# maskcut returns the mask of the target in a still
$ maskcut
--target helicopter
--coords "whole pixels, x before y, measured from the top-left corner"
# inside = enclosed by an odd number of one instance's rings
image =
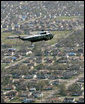
[[[30,41],[31,43],[41,41],[45,40],[43,41],[51,40],[53,38],[53,34],[52,34],[47,31],[43,31],[43,30],[39,33],[34,35],[24,36],[25,37],[21,36],[10,37],[11,39],[16,38],[18,38],[24,41]]]
[[[44,32],[40,32],[39,34],[27,36],[23,37],[19,36],[18,38],[24,41],[36,42],[39,41],[46,40],[44,41],[51,40],[53,37],[54,36],[50,33],[46,31],[42,31]]]

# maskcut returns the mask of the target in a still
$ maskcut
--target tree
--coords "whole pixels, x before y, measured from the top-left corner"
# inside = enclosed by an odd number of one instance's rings
[[[72,93],[76,93],[80,91],[81,91],[81,86],[77,84],[71,84],[73,85],[69,86],[68,90]]]
[[[63,96],[64,96],[68,95],[66,94],[67,90],[66,92],[66,88],[65,84],[61,84],[60,86],[59,84],[59,94]]]
[[[1,97],[1,103],[5,103],[4,99]]]
[[[2,85],[4,86],[10,83],[10,77],[8,76],[3,76],[5,77],[1,78]]]
[[[18,70],[20,74],[27,74],[29,69],[28,68],[26,65],[20,65]]]
[[[37,84],[37,88],[38,90],[42,90],[46,87],[44,86],[47,86],[49,82],[48,81],[44,81],[42,80],[38,82]]]

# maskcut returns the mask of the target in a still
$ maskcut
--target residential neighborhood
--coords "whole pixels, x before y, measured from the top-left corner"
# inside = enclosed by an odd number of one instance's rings
[[[1,1],[1,103],[84,103],[84,11],[83,13],[84,6],[84,2],[82,1],[28,1]],[[27,42],[17,39],[13,39],[12,36],[21,35],[19,36],[28,35],[32,35],[40,32],[42,29],[47,31],[51,31],[49,32],[55,35],[54,36],[52,40],[36,42],[32,44],[30,42],[26,41]]]

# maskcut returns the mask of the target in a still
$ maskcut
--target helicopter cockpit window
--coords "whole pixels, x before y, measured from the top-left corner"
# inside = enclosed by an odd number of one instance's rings
[[[39,33],[42,34],[46,34],[46,32],[41,32],[43,33]]]

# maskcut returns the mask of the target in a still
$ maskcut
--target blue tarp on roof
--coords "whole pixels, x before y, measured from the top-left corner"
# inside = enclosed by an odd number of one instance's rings
[[[13,48],[10,48],[7,50],[11,51],[15,51],[17,49]]]
[[[31,103],[35,100],[31,99],[25,99],[21,102],[26,103]]]
[[[16,60],[16,57],[12,57],[13,60]]]
[[[71,52],[67,54],[70,56],[75,56],[76,54],[77,53]]]

